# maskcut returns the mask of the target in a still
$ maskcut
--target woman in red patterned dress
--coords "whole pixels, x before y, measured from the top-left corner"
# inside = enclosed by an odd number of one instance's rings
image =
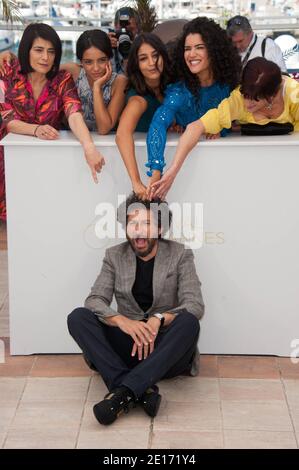
[[[0,105],[0,114],[2,119],[0,134],[1,139],[9,132],[34,136],[41,139],[52,140],[59,138],[58,130],[61,125],[64,115],[67,119],[70,128],[82,145],[87,163],[90,168],[95,182],[97,182],[97,173],[101,171],[104,161],[103,157],[96,149],[90,134],[83,119],[80,100],[77,94],[75,85],[70,73],[59,70],[62,49],[59,37],[53,28],[45,24],[39,23],[33,23],[26,28],[21,39],[18,52],[18,59],[4,65],[4,71],[0,76],[3,99]],[[0,220],[6,220],[5,187],[3,147],[0,147]]]

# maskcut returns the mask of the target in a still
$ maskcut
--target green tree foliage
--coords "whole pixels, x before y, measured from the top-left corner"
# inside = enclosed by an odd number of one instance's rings
[[[151,4],[151,0],[134,0],[132,7],[138,12],[141,22],[141,31],[144,32],[150,32],[154,29],[158,22],[158,18],[155,9]]]
[[[6,21],[11,23],[16,22],[23,22],[24,21],[22,16],[19,11],[17,3],[13,0],[0,0],[0,17]]]

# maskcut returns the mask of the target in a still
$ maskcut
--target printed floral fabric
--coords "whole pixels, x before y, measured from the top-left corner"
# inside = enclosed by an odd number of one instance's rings
[[[87,77],[84,69],[82,68],[76,82],[77,91],[82,104],[84,119],[87,126],[90,131],[97,131],[96,119],[95,119],[93,99],[93,92],[89,85]],[[111,100],[112,92],[112,85],[117,75],[116,73],[112,73],[111,78],[106,82],[102,88],[103,100],[106,107],[108,106]]]
[[[19,64],[17,60],[13,60],[10,64],[4,63],[4,73],[0,75],[1,90],[2,102],[0,102],[0,115],[1,117],[0,140],[7,134],[7,123],[13,120],[19,120],[31,124],[43,125],[48,124],[57,129],[60,128],[64,116],[68,117],[73,113],[78,112],[82,112],[82,106],[73,80],[70,73],[61,70],[53,79],[47,81],[45,86],[36,102],[33,95],[32,87],[26,75],[21,73]],[[0,147],[0,219],[6,220],[5,192],[4,163],[3,147]]]

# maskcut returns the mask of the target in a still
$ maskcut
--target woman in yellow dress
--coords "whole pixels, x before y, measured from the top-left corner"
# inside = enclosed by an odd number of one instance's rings
[[[281,70],[276,64],[261,57],[250,60],[244,69],[241,82],[241,86],[232,91],[229,97],[224,99],[217,108],[212,109],[199,119],[188,125],[185,131],[181,136],[171,165],[164,175],[161,180],[152,185],[150,194],[151,198],[158,197],[164,199],[185,159],[198,142],[201,136],[205,134],[217,134],[223,129],[232,127],[232,121],[237,121],[241,124],[249,124],[264,125],[270,122],[280,124],[289,123],[293,125],[295,131],[299,131],[299,82],[289,77],[281,75]]]

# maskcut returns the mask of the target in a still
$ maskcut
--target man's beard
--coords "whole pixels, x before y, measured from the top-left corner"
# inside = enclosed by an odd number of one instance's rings
[[[140,257],[143,258],[147,257],[152,251],[157,241],[157,239],[153,238],[131,238],[127,236],[127,238],[135,254]]]

